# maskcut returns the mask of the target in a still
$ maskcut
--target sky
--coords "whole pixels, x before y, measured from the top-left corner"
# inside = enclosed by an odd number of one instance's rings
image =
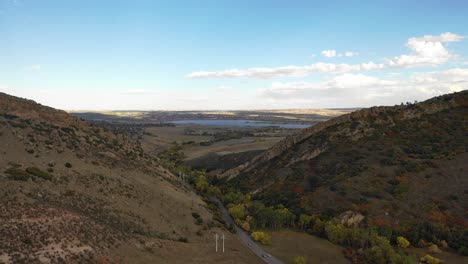
[[[75,0],[0,0],[0,91],[17,96],[32,99],[42,104],[66,110],[215,110],[367,107],[377,105],[392,105],[423,100],[439,95],[468,89],[468,0],[383,1],[310,1],[241,0],[231,1],[215,0],[211,1]]]

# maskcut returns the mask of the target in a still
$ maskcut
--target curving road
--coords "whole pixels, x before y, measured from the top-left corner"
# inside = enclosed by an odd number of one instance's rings
[[[284,264],[283,262],[274,257],[270,255],[254,242],[248,234],[241,229],[236,225],[226,209],[219,199],[211,197],[211,200],[216,203],[221,210],[223,219],[228,225],[232,225],[235,229],[237,235],[242,242],[258,256],[265,262],[271,264]]]

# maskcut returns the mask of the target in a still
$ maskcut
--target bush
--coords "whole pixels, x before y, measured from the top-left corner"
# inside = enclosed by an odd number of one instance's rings
[[[259,242],[264,245],[267,245],[271,243],[271,239],[269,235],[265,233],[260,231],[255,231],[257,232],[253,232],[251,235],[254,240]]]
[[[306,257],[302,256],[296,256],[295,258],[294,256],[293,263],[296,264],[306,264],[307,262],[307,261]]]
[[[52,176],[46,172],[41,171],[41,170],[36,167],[28,167],[26,170],[26,172],[32,175],[36,176],[45,180],[52,180]]]
[[[180,237],[178,240],[179,242],[188,243],[188,239],[185,237]]]
[[[433,257],[430,255],[425,255],[425,256],[420,258],[420,262],[422,263],[431,264],[440,264],[442,261],[440,259]]]
[[[72,164],[68,162],[66,164],[65,162],[65,167],[70,168],[72,167]]]
[[[17,168],[10,168],[5,171],[5,173],[10,176],[8,178],[13,180],[22,181],[26,181],[31,178],[31,175],[25,171],[21,169]]]
[[[387,262],[383,250],[377,246],[373,246],[373,247],[368,249],[364,251],[364,257],[368,263],[381,264],[386,264]]]
[[[195,212],[192,212],[192,216],[196,219],[200,218],[200,217],[199,213]]]
[[[236,232],[236,230],[233,224],[229,224],[228,229],[231,233],[235,234]]]
[[[402,248],[406,248],[410,246],[410,242],[405,238],[401,236],[400,236],[398,237],[397,238],[397,245]]]

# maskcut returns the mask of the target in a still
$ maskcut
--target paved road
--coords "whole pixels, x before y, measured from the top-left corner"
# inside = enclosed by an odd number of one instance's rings
[[[272,256],[271,256],[253,241],[250,236],[237,226],[222,203],[216,198],[211,198],[211,200],[218,204],[218,206],[221,210],[223,219],[228,225],[231,224],[234,226],[236,233],[242,242],[249,248],[258,256],[267,263],[272,264],[284,264],[283,262]],[[263,257],[267,255],[271,257]]]

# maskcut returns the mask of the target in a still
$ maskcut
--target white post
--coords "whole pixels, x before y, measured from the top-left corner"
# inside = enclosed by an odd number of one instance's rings
[[[217,232],[215,236],[216,246],[216,253],[218,250],[218,236]]]
[[[224,232],[222,235],[223,245],[222,243],[223,254],[225,250],[224,249],[224,241],[225,237],[224,236]]]

